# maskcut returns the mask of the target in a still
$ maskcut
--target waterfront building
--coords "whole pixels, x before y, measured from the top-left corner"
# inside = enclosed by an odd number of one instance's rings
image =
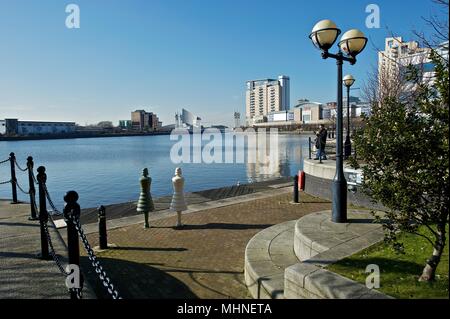
[[[131,126],[133,130],[143,131],[146,130],[155,130],[159,129],[162,125],[162,124],[159,120],[157,115],[155,113],[151,112],[147,112],[144,110],[137,110],[133,112],[131,112]]]
[[[175,115],[175,126],[178,128],[200,128],[201,126],[201,118],[195,115],[189,111],[183,108],[179,114],[178,111]]]
[[[308,124],[317,123],[321,120],[323,120],[323,112],[324,106],[322,103],[316,102],[312,102],[306,99],[299,99],[297,105],[293,107],[295,108],[293,109],[300,109],[300,119],[303,124]]]
[[[431,49],[420,47],[419,43],[415,41],[405,42],[402,37],[390,37],[385,39],[385,50],[378,53],[378,75],[380,98],[398,91],[403,92],[410,92],[414,87],[413,83],[406,81],[404,77],[408,67],[411,65],[416,67],[420,72],[423,83],[433,84],[434,72],[434,65],[430,59]],[[442,43],[435,48],[440,55],[448,59],[448,49],[449,43],[447,41]]]
[[[119,128],[123,129],[127,129],[128,130],[132,129],[132,121],[130,120],[119,120]]]
[[[75,122],[60,122],[38,121],[20,121],[17,119],[6,119],[0,121],[0,133],[9,136],[21,136],[38,135],[57,134],[72,133],[76,131],[76,126]]]
[[[277,79],[264,79],[247,81],[246,102],[246,118],[249,125],[259,122],[270,113],[276,112],[285,111],[290,109],[290,77],[281,74]]]

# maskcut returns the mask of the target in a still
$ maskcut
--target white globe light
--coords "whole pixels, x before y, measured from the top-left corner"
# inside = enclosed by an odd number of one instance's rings
[[[310,35],[309,36],[313,43],[318,49],[326,51],[334,44],[338,36],[341,32],[333,21],[329,20],[321,20],[314,26]]]
[[[367,39],[364,34],[364,33],[357,29],[353,29],[348,31],[343,34],[339,43],[340,49],[347,55],[352,57],[356,57],[361,51],[363,51],[367,43]]]

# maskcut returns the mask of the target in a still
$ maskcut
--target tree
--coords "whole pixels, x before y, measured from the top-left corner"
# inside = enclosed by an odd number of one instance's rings
[[[114,126],[112,122],[110,121],[102,121],[97,124],[98,127],[107,128],[113,128]]]
[[[430,281],[434,279],[436,269],[439,263],[446,244],[446,227],[449,215],[449,72],[448,51],[446,56],[434,48],[430,48],[430,59],[435,66],[433,78],[425,82],[420,65],[408,65],[390,84],[394,83],[396,90],[381,95],[377,88],[383,88],[383,82],[371,87],[372,116],[363,118],[366,126],[355,135],[355,143],[359,156],[364,162],[363,170],[364,178],[363,186],[365,192],[389,209],[386,213],[387,221],[384,225],[386,231],[386,240],[393,243],[395,248],[402,249],[403,245],[396,240],[400,230],[425,237],[431,245],[432,251],[420,277],[419,281]],[[433,236],[428,236],[418,232],[419,227],[426,227]],[[357,165],[354,159],[352,164]],[[383,76],[377,78],[383,80]]]

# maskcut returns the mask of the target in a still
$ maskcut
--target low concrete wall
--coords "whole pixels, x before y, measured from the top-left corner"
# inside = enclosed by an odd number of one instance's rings
[[[324,178],[322,178],[307,174],[305,174],[305,193],[318,197],[326,199],[332,201],[332,180]],[[357,206],[364,207],[371,209],[380,210],[387,210],[383,205],[377,203],[373,203],[371,198],[363,193],[361,187],[356,186],[354,191],[347,191],[347,202]]]

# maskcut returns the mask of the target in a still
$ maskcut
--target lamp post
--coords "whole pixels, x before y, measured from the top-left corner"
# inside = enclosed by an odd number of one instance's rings
[[[350,135],[350,116],[351,118],[350,109],[350,87],[354,84],[355,80],[352,75],[346,75],[343,79],[343,84],[346,86],[347,90],[347,126],[346,139],[344,145],[344,158],[347,159],[351,154],[351,148],[352,150]]]
[[[333,197],[332,212],[332,221],[336,223],[343,223],[347,221],[347,183],[344,175],[343,166],[343,151],[342,147],[343,133],[342,79],[343,81],[342,68],[343,62],[346,61],[353,65],[356,63],[356,57],[365,47],[367,43],[367,39],[362,32],[356,29],[350,30],[343,34],[338,44],[339,48],[337,55],[327,52],[333,45],[341,32],[337,27],[335,23],[330,20],[322,20],[315,25],[309,37],[312,41],[315,47],[321,50],[323,59],[332,58],[336,60],[338,72],[337,73],[338,88],[337,93],[337,125],[336,148],[336,174],[332,186]]]

